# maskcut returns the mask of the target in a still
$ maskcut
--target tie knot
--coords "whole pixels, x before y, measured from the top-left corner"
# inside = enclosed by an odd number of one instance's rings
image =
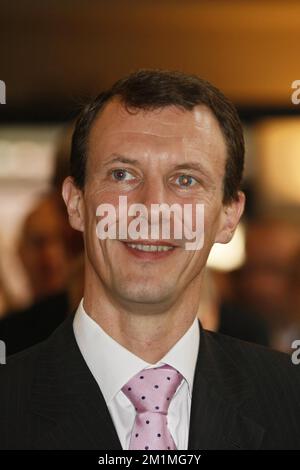
[[[150,412],[167,414],[170,403],[175,393],[183,378],[181,374],[174,368],[168,365],[164,365],[159,367],[144,369],[133,377],[123,386],[122,390],[135,407],[137,413]]]

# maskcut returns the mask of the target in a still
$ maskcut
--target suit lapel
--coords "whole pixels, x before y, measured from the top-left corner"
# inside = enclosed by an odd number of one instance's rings
[[[251,390],[251,385],[240,369],[236,367],[232,358],[228,356],[225,349],[221,346],[220,342],[213,333],[206,332],[201,328],[200,344],[194,380],[190,424],[188,449],[195,450],[226,449],[258,449],[263,439],[264,430],[261,426],[245,416],[240,410]]]
[[[36,369],[37,373],[33,385],[31,410],[35,417],[36,426],[33,447],[39,449],[76,449],[121,450],[121,445],[104,399],[99,387],[89,370],[78,348],[73,331],[73,316],[70,316],[43,346]]]

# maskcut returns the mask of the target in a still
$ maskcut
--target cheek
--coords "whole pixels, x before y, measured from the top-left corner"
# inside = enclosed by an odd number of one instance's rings
[[[210,230],[218,223],[220,217],[222,206],[221,198],[216,195],[215,197],[211,197],[207,196],[201,198],[197,198],[187,202],[192,205],[193,221],[193,227],[195,230],[195,224],[197,219],[196,214],[199,220],[201,213],[204,220],[205,229]]]
[[[87,227],[97,223],[97,210],[101,204],[109,204],[115,208],[118,206],[118,194],[109,191],[105,188],[95,188],[92,184],[85,192],[84,203],[85,223],[85,227]]]
[[[98,198],[90,197],[86,197],[84,203],[84,240],[87,250],[92,247],[99,242],[97,235],[96,229],[97,223],[97,215],[96,215],[98,204]]]
[[[117,199],[118,201],[118,194],[111,184],[106,184],[108,183],[102,180],[100,184],[98,180],[93,180],[86,186],[85,191],[85,205],[92,205],[95,207],[102,203],[110,203],[114,204]]]

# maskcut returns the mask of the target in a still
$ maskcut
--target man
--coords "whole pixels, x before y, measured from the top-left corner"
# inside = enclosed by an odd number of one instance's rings
[[[97,97],[83,112],[77,123],[73,138],[71,161],[71,176],[64,181],[63,193],[72,227],[83,232],[85,243],[85,278],[84,297],[74,317],[70,317],[47,341],[12,358],[9,365],[1,367],[0,388],[0,447],[5,448],[44,449],[142,449],[146,450],[205,449],[258,449],[299,448],[299,406],[300,372],[287,356],[224,336],[204,331],[196,320],[204,266],[213,243],[227,243],[231,238],[243,211],[244,195],[239,189],[242,175],[244,148],[241,125],[234,107],[216,88],[201,79],[179,73],[149,70],[137,72],[118,82],[108,91]],[[195,217],[199,203],[204,205],[204,239],[191,250],[187,248],[187,241],[195,224],[194,218],[175,218],[171,236],[146,237],[140,226],[142,237],[110,235],[124,224],[124,217],[116,209],[116,219],[108,219],[106,230],[109,237],[99,230],[101,207],[120,209],[123,196],[130,207],[136,203],[150,210],[156,204],[190,206]],[[181,239],[175,236],[175,221],[187,229]],[[128,211],[130,222],[134,221],[133,212]],[[144,214],[149,227],[153,221]]]
[[[292,294],[290,290],[291,273],[294,259],[300,246],[299,223],[287,220],[277,215],[272,217],[262,217],[249,223],[246,232],[246,262],[240,270],[238,282],[239,288],[239,297],[236,302],[241,308],[246,305],[259,316],[264,319],[268,326],[270,338],[270,345],[275,349],[287,352],[291,349],[294,325],[293,311],[295,303],[291,301]]]

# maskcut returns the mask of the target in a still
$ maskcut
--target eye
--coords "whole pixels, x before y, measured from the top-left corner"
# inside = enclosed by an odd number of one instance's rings
[[[116,170],[112,170],[111,173],[112,176],[115,181],[127,181],[135,178],[134,177],[134,176],[126,170],[124,169],[114,169]]]
[[[181,186],[181,187],[186,188],[190,187],[197,183],[197,180],[193,177],[192,176],[183,174],[176,178],[175,182]]]

